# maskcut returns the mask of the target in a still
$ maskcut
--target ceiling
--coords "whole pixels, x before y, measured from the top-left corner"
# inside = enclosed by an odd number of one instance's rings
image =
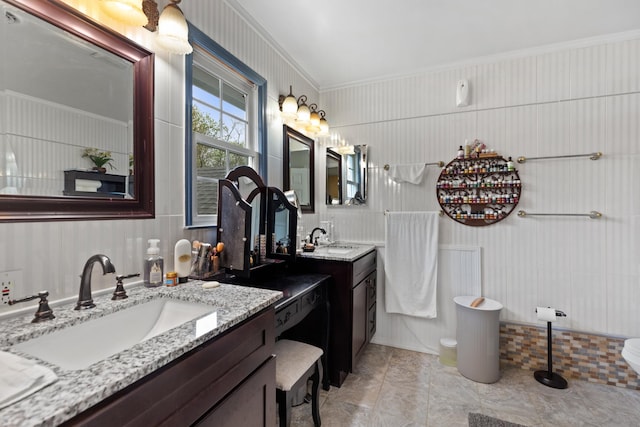
[[[395,0],[247,0],[226,0],[271,41],[282,49],[319,90],[342,86],[364,81],[414,74],[418,72],[489,56],[511,52],[631,31],[640,30],[640,0]]]

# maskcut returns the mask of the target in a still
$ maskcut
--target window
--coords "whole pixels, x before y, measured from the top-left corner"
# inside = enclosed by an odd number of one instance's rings
[[[359,177],[359,173],[358,160],[356,155],[346,155],[346,181],[347,199],[354,198],[358,190]]]
[[[231,169],[241,165],[251,166],[262,175],[266,176],[266,154],[265,117],[266,81],[198,30],[190,26],[191,42],[195,50],[186,60],[187,80],[186,95],[186,177],[186,226],[211,226],[217,223],[218,180],[224,178]]]

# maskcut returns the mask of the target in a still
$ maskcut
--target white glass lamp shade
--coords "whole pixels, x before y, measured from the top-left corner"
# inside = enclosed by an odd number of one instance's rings
[[[303,103],[298,107],[297,112],[297,120],[302,123],[307,123],[310,121],[310,117],[311,113],[309,107],[304,103]]]
[[[307,130],[311,132],[316,133],[320,131],[320,116],[316,110],[314,109],[311,110],[310,115],[309,123],[306,128]]]
[[[295,118],[297,114],[298,106],[297,101],[295,97],[292,92],[292,88],[290,85],[290,92],[284,99],[281,106],[281,110],[284,117],[289,118]]]
[[[319,128],[320,126],[320,115],[315,110],[310,112],[310,126]]]
[[[188,26],[185,18],[181,10],[177,5],[170,3],[163,10],[159,18],[157,43],[167,51],[171,53],[185,55],[190,54],[193,50],[188,40]]]
[[[323,117],[321,117],[319,126],[320,128],[320,133],[323,135],[328,135],[329,131],[329,126],[327,120]]]
[[[282,113],[287,115],[291,115],[295,116],[297,112],[298,108],[297,102],[295,97],[291,95],[288,95],[284,100],[282,104]]]
[[[101,0],[100,3],[101,9],[110,17],[124,24],[134,26],[144,26],[148,24],[148,20],[142,9],[142,0]]]

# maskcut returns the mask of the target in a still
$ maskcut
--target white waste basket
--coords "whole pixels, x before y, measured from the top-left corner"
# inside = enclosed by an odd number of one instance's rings
[[[458,296],[453,299],[456,304],[457,320],[457,368],[462,375],[474,381],[484,383],[493,383],[499,380],[500,376],[499,363],[500,358],[499,349],[499,318],[502,304],[494,300],[485,298],[483,302],[476,307],[469,306],[478,297],[472,296]]]

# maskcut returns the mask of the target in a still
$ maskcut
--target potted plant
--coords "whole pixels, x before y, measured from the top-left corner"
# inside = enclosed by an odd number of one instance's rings
[[[106,168],[107,164],[113,171],[114,167],[112,163],[113,159],[110,151],[102,151],[95,148],[85,148],[82,155],[83,158],[88,158],[92,161],[94,165],[93,169],[102,173],[106,173]]]

